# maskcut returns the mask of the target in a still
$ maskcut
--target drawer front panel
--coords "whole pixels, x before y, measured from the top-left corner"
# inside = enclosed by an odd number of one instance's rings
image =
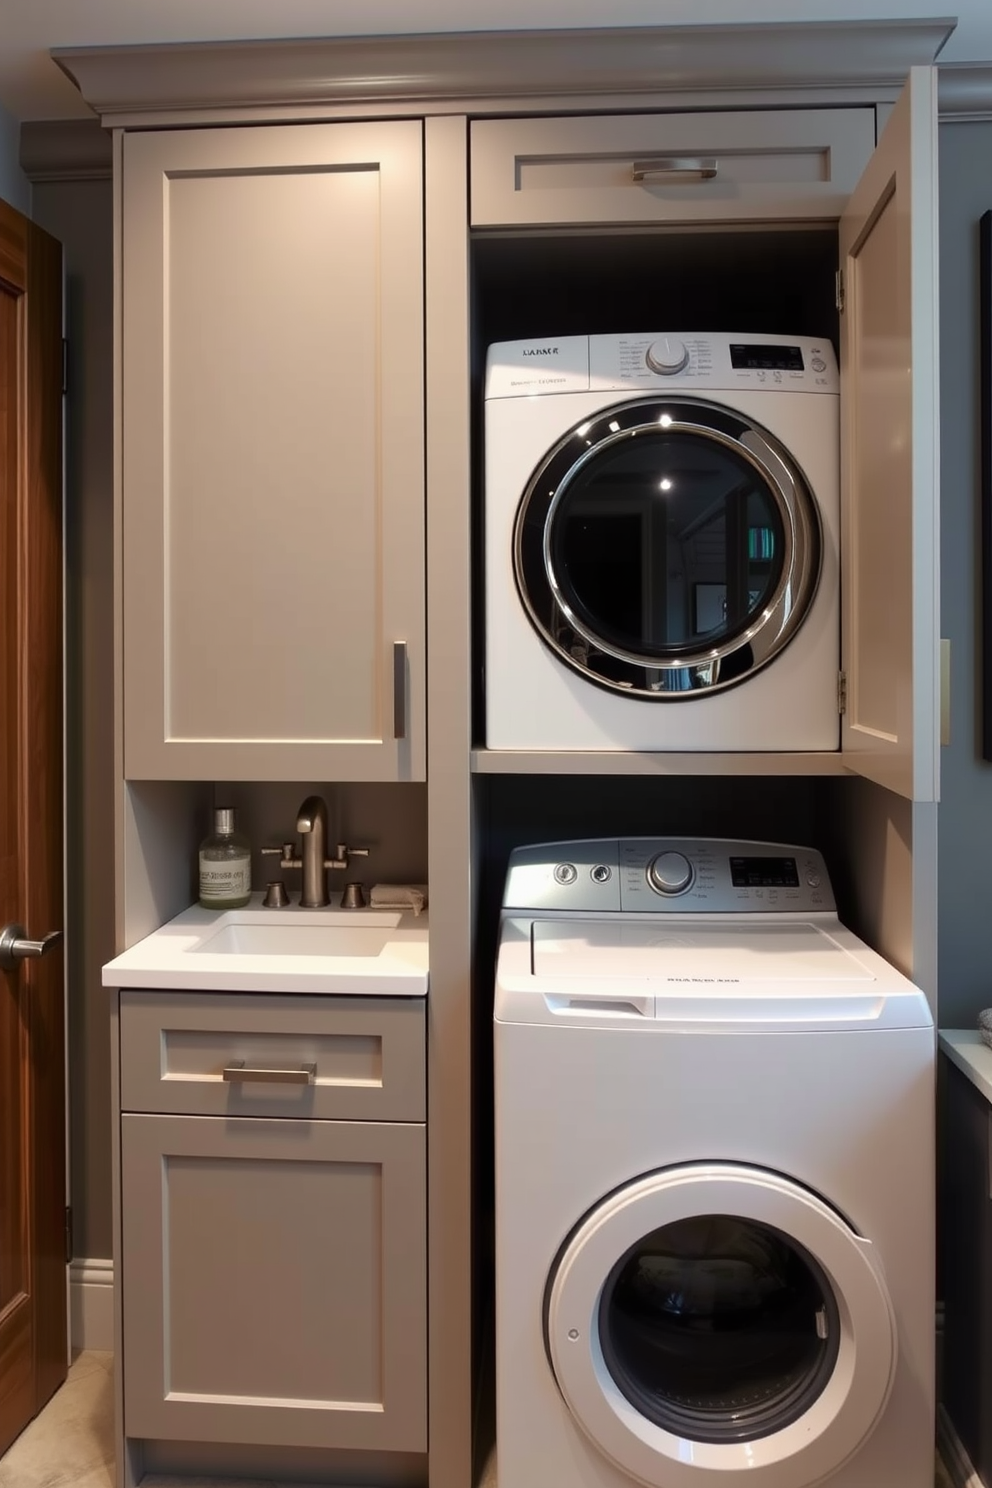
[[[471,222],[474,227],[536,224],[681,223],[838,217],[875,146],[875,109],[863,108],[474,121],[471,127]]]
[[[121,1098],[124,1111],[161,1113],[418,1122],[425,1119],[424,1004],[417,999],[337,998],[124,991],[121,995]]]

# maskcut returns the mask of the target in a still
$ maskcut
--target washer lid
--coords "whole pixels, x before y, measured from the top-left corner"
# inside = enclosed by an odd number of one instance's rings
[[[782,923],[700,922],[699,916],[682,920],[669,917],[663,924],[642,922],[535,921],[532,926],[532,971],[536,977],[619,981],[630,978],[683,987],[688,984],[706,988],[714,984],[875,982],[875,974],[856,951],[843,947],[825,927],[801,919]]]
[[[635,1026],[644,1033],[695,1029],[766,1032],[864,1029],[933,1029],[926,994],[831,916],[781,916],[612,916],[608,918],[504,916],[500,931],[494,1015],[498,1023],[612,1029]]]

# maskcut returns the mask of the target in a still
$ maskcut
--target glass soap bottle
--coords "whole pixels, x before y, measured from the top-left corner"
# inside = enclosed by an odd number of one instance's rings
[[[215,808],[213,831],[201,842],[199,850],[199,904],[205,908],[223,910],[241,907],[249,903],[251,889],[251,867],[250,846],[247,838],[235,830],[234,810],[230,808]]]

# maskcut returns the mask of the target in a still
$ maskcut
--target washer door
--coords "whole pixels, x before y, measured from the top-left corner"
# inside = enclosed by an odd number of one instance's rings
[[[547,1287],[545,1325],[548,1355],[562,1395],[575,1420],[601,1452],[625,1472],[652,1488],[711,1488],[739,1470],[755,1488],[806,1488],[833,1473],[861,1446],[876,1424],[889,1394],[896,1357],[895,1317],[871,1245],[816,1195],[780,1175],[738,1165],[697,1164],[656,1172],[616,1191],[582,1221],[560,1253]]]
[[[513,534],[516,584],[529,617],[543,640],[567,665],[602,687],[664,701],[730,687],[772,660],[798,630],[815,596],[821,565],[821,530],[816,504],[801,471],[778,440],[754,421],[703,399],[647,399],[615,406],[572,429],[534,472],[518,510]]]

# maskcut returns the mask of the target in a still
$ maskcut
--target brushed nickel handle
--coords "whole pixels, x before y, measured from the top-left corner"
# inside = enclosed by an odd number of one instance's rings
[[[0,969],[7,971],[14,970],[20,960],[28,958],[37,958],[46,954],[58,943],[62,940],[62,932],[57,930],[48,933],[40,940],[29,939],[23,926],[11,921],[0,930]]]
[[[714,158],[684,157],[659,157],[655,159],[634,161],[632,167],[632,179],[636,184],[690,184],[715,178],[718,173],[718,161]]]
[[[297,1068],[285,1068],[246,1066],[244,1061],[236,1061],[222,1069],[223,1081],[233,1083],[247,1083],[252,1082],[314,1085],[316,1076],[316,1063],[304,1063]]]
[[[393,692],[394,738],[399,740],[406,738],[406,694],[407,648],[405,642],[396,642],[393,647]]]

